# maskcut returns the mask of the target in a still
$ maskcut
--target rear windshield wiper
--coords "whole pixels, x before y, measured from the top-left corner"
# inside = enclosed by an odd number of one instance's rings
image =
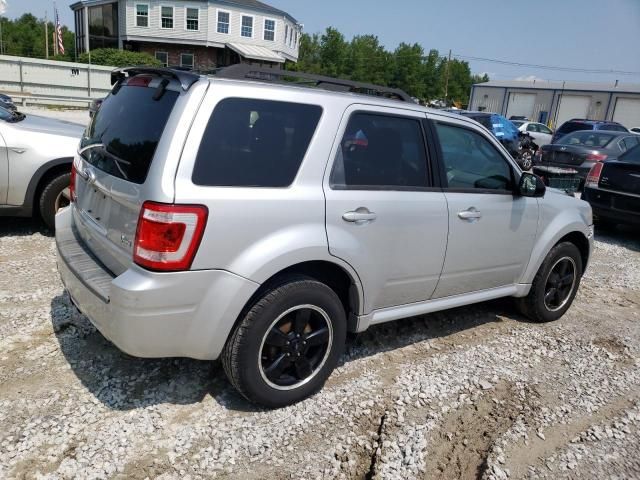
[[[79,149],[78,152],[79,155],[88,160],[83,154],[88,151],[94,149],[99,149],[114,162],[115,165],[124,180],[129,180],[128,176],[122,168],[121,164],[128,166],[132,163],[119,157],[108,151],[105,145],[101,143],[97,143],[95,144],[91,144]]]

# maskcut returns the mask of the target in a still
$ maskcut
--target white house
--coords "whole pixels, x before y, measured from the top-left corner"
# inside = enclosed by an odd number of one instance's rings
[[[288,13],[256,0],[82,0],[70,5],[75,15],[76,48],[77,54],[98,48],[116,48],[149,53],[166,65],[188,67],[205,70],[242,62],[261,63],[272,66],[282,64],[286,60],[297,61],[302,25]]]

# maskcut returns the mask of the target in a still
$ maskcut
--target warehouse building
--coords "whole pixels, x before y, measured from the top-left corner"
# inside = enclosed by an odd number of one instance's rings
[[[516,116],[524,116],[531,120],[547,124],[553,128],[572,118],[583,118],[595,120],[614,120],[628,128],[640,127],[640,85],[612,83],[547,82],[543,81],[490,81],[472,86],[469,109],[499,113],[507,117]]]

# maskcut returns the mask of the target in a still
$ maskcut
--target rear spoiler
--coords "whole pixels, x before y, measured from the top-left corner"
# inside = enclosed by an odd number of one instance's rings
[[[194,73],[187,71],[182,71],[168,68],[148,67],[141,66],[139,67],[130,67],[118,69],[111,72],[111,85],[114,85],[124,80],[127,76],[132,77],[143,74],[154,75],[175,80],[176,80],[180,83],[183,90],[188,91],[200,78],[200,76]]]

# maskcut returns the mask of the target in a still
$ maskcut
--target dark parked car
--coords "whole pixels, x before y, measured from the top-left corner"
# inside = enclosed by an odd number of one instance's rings
[[[18,109],[17,108],[13,101],[11,97],[5,94],[0,94],[0,107],[4,108],[7,110],[11,111],[15,111]]]
[[[640,146],[637,146],[621,155],[617,160],[609,160],[598,163],[592,168],[587,178],[582,198],[590,203],[594,212],[600,224],[629,224],[640,225]]]
[[[494,113],[487,112],[467,111],[460,110],[453,112],[471,119],[475,120],[489,130],[505,147],[523,170],[529,170],[532,165],[534,152],[538,149],[537,145],[533,144],[531,136],[525,133],[520,132],[516,126],[504,116]]]
[[[583,182],[587,175],[595,163],[618,157],[622,154],[640,143],[640,136],[632,134],[627,131],[623,132],[611,131],[593,130],[589,131],[576,131],[564,136],[555,143],[543,146],[539,165],[546,166],[575,169]]]
[[[552,139],[551,143],[555,143],[564,136],[575,131],[590,130],[602,130],[622,132],[628,133],[628,130],[622,125],[617,122],[609,121],[601,121],[582,119],[573,119],[563,123],[556,131]]]

